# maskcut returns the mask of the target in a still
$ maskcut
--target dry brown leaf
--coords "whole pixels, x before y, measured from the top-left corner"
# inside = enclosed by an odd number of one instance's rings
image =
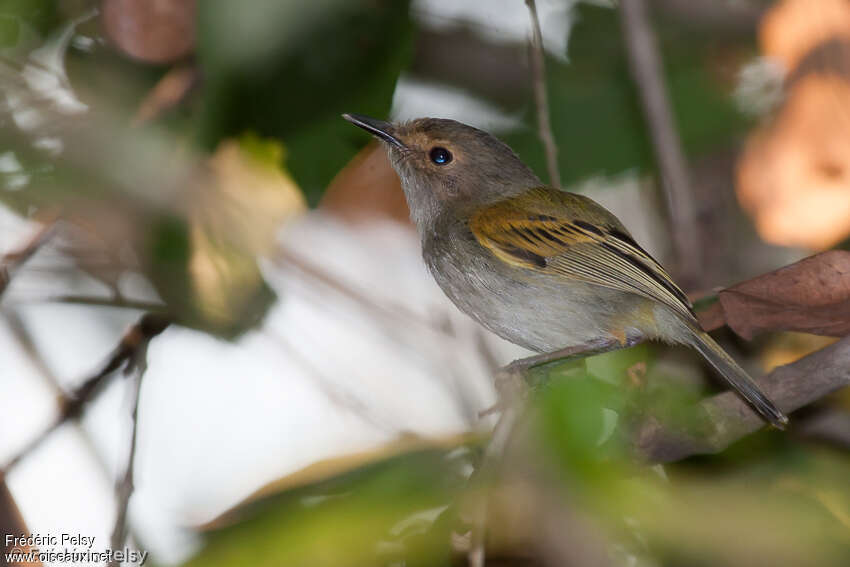
[[[137,59],[151,63],[168,63],[184,57],[194,50],[196,35],[195,23],[196,19],[196,7],[195,0],[104,0],[102,4],[102,24],[110,41],[125,53]]]
[[[354,223],[372,220],[378,217],[384,217],[405,223],[409,223],[409,212],[398,177],[390,164],[385,150],[381,144],[372,142],[357,154],[336,176],[329,185],[319,205],[323,210],[327,210],[347,221]]]
[[[744,338],[749,339],[761,331],[795,331],[827,336],[842,336],[850,333],[850,251],[834,250],[813,256],[791,265],[725,289],[718,293],[718,302],[705,312],[700,313],[700,321],[707,330],[717,328],[723,322]]]

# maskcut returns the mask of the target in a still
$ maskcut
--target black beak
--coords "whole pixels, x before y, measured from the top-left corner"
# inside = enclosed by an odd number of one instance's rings
[[[344,113],[342,117],[353,124],[363,129],[382,140],[395,146],[401,149],[406,149],[406,146],[397,138],[390,133],[393,128],[392,124],[384,121],[356,114]]]

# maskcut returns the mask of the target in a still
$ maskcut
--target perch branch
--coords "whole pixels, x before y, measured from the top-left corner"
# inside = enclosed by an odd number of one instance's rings
[[[707,418],[699,427],[699,431],[689,431],[665,422],[657,415],[646,415],[636,424],[633,441],[634,451],[639,458],[652,463],[663,463],[679,460],[693,455],[719,452],[740,439],[764,427],[766,423],[735,392],[727,391],[705,399],[697,405]],[[833,392],[850,384],[850,335],[837,342],[788,365],[782,366],[756,380],[760,387],[784,412],[789,413],[820,399]],[[523,359],[508,365],[500,374],[497,386],[519,383],[515,378],[523,374],[528,382],[528,369],[560,359],[584,357],[622,348],[618,341],[591,343],[557,352]],[[500,388],[500,399],[497,409],[512,410],[522,395],[515,392],[503,396]]]
[[[765,424],[751,408],[733,392],[726,392],[704,399],[699,405],[708,416],[711,428],[709,432],[696,433],[670,427],[654,416],[647,416],[638,426],[634,442],[636,452],[649,462],[663,463],[679,460],[692,455],[719,452],[741,438],[762,428]],[[790,364],[779,367],[756,381],[769,397],[786,413],[790,413],[850,384],[850,335],[833,344]]]
[[[621,21],[630,71],[638,91],[653,146],[658,172],[670,219],[675,251],[682,280],[686,287],[697,282],[701,261],[701,250],[696,227],[696,210],[690,185],[687,163],[684,155],[663,81],[661,60],[648,16],[645,0],[621,0],[620,5]]]
[[[121,297],[106,297],[74,295],[55,295],[51,296],[37,298],[36,302],[51,303],[63,303],[68,304],[118,308],[125,309],[131,309],[156,313],[162,313],[167,310],[167,306],[163,303],[151,301],[137,300],[129,299]]]
[[[537,114],[539,136],[544,147],[550,184],[559,189],[561,184],[557,158],[557,148],[551,126],[550,116],[545,77],[545,63],[542,42],[542,35],[535,0],[525,0],[531,20],[532,31],[530,55],[532,66],[533,87]]]
[[[367,292],[345,282],[307,260],[297,253],[281,245],[273,259],[276,265],[285,269],[294,269],[308,278],[325,286],[357,304],[370,312],[390,320],[398,321],[406,325],[415,324],[428,331],[446,335],[446,331],[414,311],[401,304],[395,303],[390,304],[373,299]]]
[[[132,370],[137,362],[137,356],[141,349],[145,348],[151,339],[160,334],[170,324],[167,319],[158,315],[146,314],[124,334],[109,359],[99,371],[85,381],[72,392],[61,399],[59,413],[51,423],[12,457],[0,470],[0,474],[7,472],[35,449],[55,430],[67,421],[79,417],[85,405],[102,391],[111,376],[123,366],[126,370]]]

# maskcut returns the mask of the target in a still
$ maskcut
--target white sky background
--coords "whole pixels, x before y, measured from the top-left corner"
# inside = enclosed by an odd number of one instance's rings
[[[183,328],[170,328],[152,342],[140,401],[136,485],[131,510],[132,529],[159,561],[176,562],[192,550],[192,539],[180,527],[206,521],[266,483],[324,457],[366,448],[410,431],[429,436],[459,431],[469,427],[453,381],[462,380],[474,410],[484,409],[492,400],[489,379],[475,347],[477,326],[451,306],[423,268],[415,235],[391,223],[356,230],[316,213],[281,232],[281,241],[297,250],[299,241],[336,250],[331,272],[380,303],[402,304],[425,320],[450,322],[454,338],[420,326],[379,318],[351,302],[268,262],[265,269],[269,282],[284,299],[271,310],[263,327],[232,344]],[[106,549],[114,515],[112,482],[123,470],[129,431],[126,381],[118,379],[87,411],[81,428],[67,424],[11,472],[7,481],[33,534],[76,532],[96,537],[95,549]],[[68,288],[44,276],[61,259],[48,246],[20,271],[3,297],[0,309],[15,309],[33,333],[48,365],[63,386],[71,387],[99,367],[138,312],[32,302],[38,297]],[[53,390],[17,346],[0,315],[0,463],[48,423],[55,410]],[[426,25],[439,26],[468,22],[490,39],[523,39],[528,36],[528,15],[523,0],[481,0],[461,2],[414,0],[414,12]],[[402,80],[395,98],[393,116],[401,118],[429,115],[460,118],[479,126],[500,130],[517,127],[520,121],[460,91]],[[538,0],[546,47],[554,56],[565,57],[570,1]],[[0,208],[0,254],[27,235],[27,224]],[[609,203],[632,209],[641,198],[637,180],[628,175],[618,182],[629,187]],[[491,336],[491,341],[505,363],[523,351]],[[90,294],[107,293],[99,283],[81,276],[74,291]],[[319,383],[330,383],[345,403],[331,401]],[[146,293],[134,278],[126,278],[129,294]],[[295,360],[285,348],[296,349],[305,360]]]

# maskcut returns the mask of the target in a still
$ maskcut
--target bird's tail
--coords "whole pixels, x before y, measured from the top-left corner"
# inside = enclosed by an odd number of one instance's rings
[[[691,328],[691,344],[724,378],[737,393],[745,400],[767,421],[777,428],[782,429],[787,425],[788,419],[764,393],[748,374],[704,331],[698,328]]]

